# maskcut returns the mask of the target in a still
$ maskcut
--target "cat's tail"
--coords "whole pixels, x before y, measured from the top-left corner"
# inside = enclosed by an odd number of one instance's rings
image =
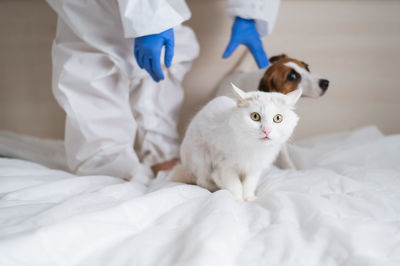
[[[67,171],[69,171],[67,163],[66,155],[63,141],[57,140],[43,139],[27,135],[25,135],[7,131],[0,131],[0,157],[4,157],[20,159],[29,161],[41,164],[53,169],[57,169]]]
[[[191,172],[185,168],[182,164],[178,163],[173,169],[172,172],[172,176],[171,181],[176,182],[195,185],[196,183],[193,176]]]

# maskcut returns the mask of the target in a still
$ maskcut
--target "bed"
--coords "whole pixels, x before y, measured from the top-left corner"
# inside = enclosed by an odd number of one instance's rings
[[[222,190],[212,193],[197,186],[169,182],[169,172],[162,172],[147,186],[137,181],[126,182],[109,176],[77,176],[62,170],[62,142],[44,140],[0,131],[0,154],[8,157],[0,157],[0,265],[83,265],[308,265],[400,265],[400,135],[385,136],[375,127],[367,127],[353,131],[320,136],[293,143],[287,147],[298,170],[284,170],[273,168],[265,172],[257,190],[258,200],[248,203],[236,201],[228,191]],[[33,150],[40,148],[53,151],[46,156]]]

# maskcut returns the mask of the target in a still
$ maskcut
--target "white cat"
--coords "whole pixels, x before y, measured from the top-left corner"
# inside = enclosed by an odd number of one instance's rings
[[[249,201],[255,199],[255,191],[262,171],[270,167],[276,158],[283,144],[288,140],[297,124],[299,118],[293,110],[296,103],[302,93],[300,88],[286,95],[279,93],[267,93],[258,91],[250,92],[244,92],[232,84],[236,101],[232,98],[225,96],[215,98],[199,111],[190,124],[187,130],[180,150],[181,164],[175,168],[173,181],[197,184],[211,191],[222,189],[227,189],[239,200]]]

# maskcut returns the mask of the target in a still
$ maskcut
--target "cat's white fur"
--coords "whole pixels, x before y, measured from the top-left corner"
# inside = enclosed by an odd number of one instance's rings
[[[255,191],[262,171],[270,167],[276,158],[283,144],[288,140],[297,124],[299,118],[293,110],[296,103],[302,93],[301,88],[286,95],[279,93],[268,93],[256,91],[252,92],[244,92],[232,84],[235,99],[225,96],[216,97],[200,110],[191,122],[186,132],[181,148],[181,164],[175,168],[173,180],[195,183],[212,191],[220,189],[228,189],[237,199],[249,201],[255,199]],[[251,116],[255,111],[261,115],[261,121],[254,121]],[[273,117],[278,114],[283,116],[282,122],[278,123],[273,121]],[[267,135],[265,131],[271,131]],[[264,138],[268,135],[268,139]]]

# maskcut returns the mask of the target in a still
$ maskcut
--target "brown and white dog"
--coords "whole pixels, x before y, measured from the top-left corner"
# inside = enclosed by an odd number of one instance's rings
[[[304,62],[293,58],[287,57],[284,53],[282,55],[271,57],[270,61],[271,65],[267,69],[264,74],[259,83],[258,90],[268,92],[278,92],[286,94],[300,87],[304,90],[302,96],[307,97],[316,98],[322,96],[327,90],[329,85],[329,81],[318,76],[310,72],[309,66]]]
[[[308,64],[302,61],[289,57],[284,54],[270,58],[270,66],[265,70],[261,70],[246,72],[234,72],[229,75],[221,82],[217,92],[217,96],[226,95],[231,95],[231,83],[246,91],[251,91],[256,89],[267,92],[278,92],[286,94],[301,87],[303,91],[302,97],[306,97],[317,98],[323,95],[329,87],[329,81],[315,74],[311,73]]]
[[[217,91],[217,96],[225,95],[233,97],[231,90],[231,82],[245,91],[254,91],[256,88],[261,91],[268,92],[278,92],[286,94],[301,87],[303,92],[301,96],[306,97],[317,98],[322,96],[327,90],[329,86],[329,81],[315,74],[311,73],[308,64],[302,61],[289,57],[284,54],[270,58],[270,65],[266,70],[262,70],[246,72],[235,71],[229,75],[221,82]],[[291,160],[286,145],[284,145],[278,158],[276,164],[281,168],[288,169],[295,169],[295,166]]]

